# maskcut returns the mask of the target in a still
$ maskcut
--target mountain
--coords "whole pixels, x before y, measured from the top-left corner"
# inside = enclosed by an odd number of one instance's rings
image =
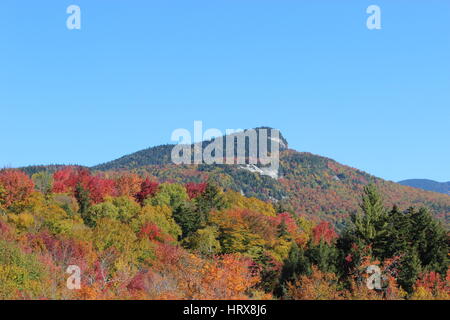
[[[359,208],[359,198],[364,186],[371,182],[375,183],[385,196],[386,205],[391,206],[395,204],[405,209],[411,206],[428,206],[437,217],[449,225],[450,201],[450,196],[421,190],[381,179],[360,170],[343,165],[331,159],[305,152],[299,152],[288,148],[288,141],[280,134],[279,144],[280,156],[280,164],[275,176],[267,170],[264,166],[247,164],[243,165],[205,164],[176,165],[171,162],[171,151],[174,145],[164,145],[146,149],[120,158],[110,162],[93,167],[92,170],[105,172],[121,170],[128,170],[141,174],[149,174],[162,182],[166,181],[183,183],[192,182],[199,182],[209,179],[214,181],[225,189],[230,189],[240,192],[246,196],[277,202],[281,209],[294,211],[298,213],[316,217],[333,222],[339,228],[345,224],[349,215],[356,212]],[[203,148],[209,145],[213,140],[201,143]],[[246,145],[246,158],[249,154],[248,145]]]
[[[404,180],[397,183],[404,185],[429,191],[430,191],[442,193],[450,195],[450,182],[439,182],[431,180],[425,179],[407,179],[409,180]]]
[[[435,216],[446,224],[450,226],[450,195],[427,191],[384,180],[357,169],[346,166],[326,157],[289,149],[287,140],[280,133],[278,141],[268,134],[267,141],[276,141],[279,145],[279,169],[271,169],[266,166],[251,163],[230,165],[226,164],[172,164],[171,153],[175,145],[163,145],[149,148],[91,168],[91,170],[107,175],[124,170],[144,175],[149,175],[162,182],[177,182],[182,183],[212,180],[226,190],[234,190],[247,196],[275,202],[280,211],[294,211],[298,214],[332,222],[339,230],[347,223],[349,215],[358,211],[360,196],[365,185],[372,183],[376,184],[384,196],[384,200],[387,206],[397,205],[403,209],[413,206],[427,206]],[[245,157],[247,161],[251,158],[248,142],[245,146]],[[205,148],[217,140],[201,142],[201,146]],[[268,127],[256,128],[259,140],[261,129]],[[186,147],[193,152],[194,144]],[[226,152],[226,144],[224,143],[224,155]],[[37,167],[31,167],[34,173]]]
[[[172,164],[171,155],[172,149],[176,146],[173,144],[165,144],[167,145],[162,145],[145,149],[106,163],[92,167],[93,170],[99,170],[103,171],[108,170],[112,170],[135,169],[143,166],[156,165],[165,165]],[[259,128],[250,129],[256,131],[257,141],[257,146],[256,151],[259,151],[259,136],[264,128],[267,132],[267,145],[270,152],[270,143],[272,138],[271,133],[274,129],[269,127],[257,127]],[[288,143],[281,133],[279,133],[279,150],[286,150],[288,146]],[[223,148],[225,154],[227,150],[226,137],[234,137],[244,135],[250,130],[246,130],[241,133],[237,133],[233,135],[224,136]],[[203,150],[216,139],[213,139],[208,141],[204,141],[200,144]],[[249,143],[246,139],[245,150],[245,154],[248,159],[249,153]],[[237,143],[236,138],[233,144],[234,151],[233,155],[237,157]],[[194,144],[191,147],[193,153]],[[191,157],[193,163],[193,154]]]

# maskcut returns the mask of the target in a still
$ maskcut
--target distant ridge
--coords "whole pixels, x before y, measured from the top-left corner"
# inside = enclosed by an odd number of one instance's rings
[[[56,164],[53,164],[49,165],[34,165],[18,168],[21,170],[30,176],[31,176],[36,173],[43,172],[47,172],[52,174],[57,171],[63,168],[68,167],[82,167],[84,166],[76,165],[72,165]]]
[[[450,181],[448,182],[438,182],[433,180],[425,179],[407,179],[409,180],[405,180],[398,182],[398,183],[403,185],[421,189],[428,191],[430,191],[447,194],[450,195]]]

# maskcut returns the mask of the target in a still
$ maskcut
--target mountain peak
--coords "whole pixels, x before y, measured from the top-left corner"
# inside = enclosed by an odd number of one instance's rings
[[[122,157],[112,161],[92,167],[92,169],[102,171],[120,169],[132,169],[145,166],[154,165],[161,165],[172,164],[172,151],[176,144],[167,144],[148,148]],[[249,158],[251,154],[250,149],[251,144],[250,139],[255,135],[257,140],[253,142],[253,147],[256,148],[257,154],[260,155],[260,136],[267,138],[267,151],[271,153],[273,142],[278,143],[279,151],[288,150],[288,142],[279,130],[266,126],[262,126],[251,129],[247,129],[230,134],[222,136],[223,142],[223,148],[224,154],[226,154],[227,146],[226,140],[230,138],[235,139],[234,143],[234,156],[238,158],[239,139],[236,139],[239,135],[243,140],[245,150],[242,151],[246,158]],[[206,148],[218,138],[190,144],[192,150],[194,150],[194,146],[201,144],[202,151]],[[278,130],[278,135],[274,134],[274,130]],[[192,164],[194,161],[192,154]],[[255,132],[253,135],[251,131]]]

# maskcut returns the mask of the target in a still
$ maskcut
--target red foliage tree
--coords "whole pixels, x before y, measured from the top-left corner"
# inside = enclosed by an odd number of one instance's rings
[[[55,193],[70,193],[74,192],[75,188],[78,183],[82,181],[86,181],[90,175],[89,171],[87,169],[74,167],[67,167],[62,169],[61,169],[54,173],[53,178],[54,178],[53,191]]]
[[[143,205],[145,199],[146,199],[151,196],[155,195],[158,189],[159,184],[157,182],[153,182],[148,178],[141,183],[141,187],[139,192],[135,195],[136,200],[142,205]]]
[[[143,237],[147,238],[152,241],[156,239],[157,240],[161,239],[161,231],[156,224],[152,223],[147,223],[142,227],[140,232],[140,236]]]
[[[185,185],[187,193],[190,199],[193,199],[199,196],[205,192],[207,185],[207,183],[205,182],[203,183],[188,183]]]
[[[133,277],[127,286],[127,289],[132,292],[135,291],[142,291],[146,289],[146,283],[149,276],[147,271],[140,271]]]
[[[99,203],[104,201],[105,196],[112,195],[114,194],[114,181],[107,179],[102,178],[98,176],[91,176],[88,182],[86,187],[90,194],[91,201],[94,203]]]
[[[320,241],[323,241],[329,244],[331,244],[338,236],[334,229],[329,222],[320,222],[318,225],[313,228],[313,242],[316,244],[320,243]]]
[[[59,238],[46,231],[35,234],[27,234],[27,247],[34,252],[38,252],[41,251],[50,255],[55,263],[60,265],[67,266],[73,264],[77,265],[81,268],[86,269],[88,260],[87,255],[93,255],[93,250],[92,245],[88,242],[67,238]]]
[[[103,201],[105,196],[114,194],[114,181],[109,179],[105,179],[99,176],[92,176],[88,169],[77,167],[68,167],[55,172],[53,177],[54,179],[53,192],[58,193],[68,193],[75,194],[76,186],[79,184],[85,189],[89,191],[90,198],[93,203],[98,203]]]
[[[19,202],[25,200],[33,192],[34,188],[34,184],[32,180],[23,172],[19,170],[13,169],[4,169],[0,171],[0,186],[2,186],[4,190],[0,196],[0,203],[7,207],[11,206],[15,202]]]

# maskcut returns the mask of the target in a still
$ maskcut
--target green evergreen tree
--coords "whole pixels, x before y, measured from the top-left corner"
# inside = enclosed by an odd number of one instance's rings
[[[205,220],[201,213],[197,209],[194,203],[190,202],[184,202],[173,211],[173,217],[176,223],[180,226],[182,230],[182,234],[181,238],[183,239],[187,237],[195,232],[203,226]]]
[[[422,265],[426,271],[437,271],[444,275],[446,273],[448,266],[448,248],[447,243],[448,239],[447,232],[440,222],[433,218],[428,210],[424,208],[417,210],[412,208],[408,211],[411,222],[409,234],[411,238],[410,243],[416,248],[418,256]]]
[[[388,224],[387,227],[387,231],[379,241],[378,245],[383,251],[379,253],[381,259],[384,259],[399,255],[404,252],[409,248],[411,240],[410,241],[411,235],[411,222],[407,213],[400,211],[398,207],[394,206],[392,210],[389,213],[387,219]]]
[[[375,185],[373,184],[369,184],[364,188],[364,192],[362,198],[362,202],[360,206],[363,212],[352,215],[352,220],[354,224],[356,233],[369,244],[378,236],[385,231],[387,213],[384,207],[382,199]]]
[[[281,237],[285,237],[289,235],[289,233],[287,229],[287,226],[285,220],[286,219],[282,219],[281,223],[278,225],[277,230],[277,236],[281,238]]]
[[[398,284],[408,293],[411,294],[413,291],[413,287],[421,270],[421,266],[419,257],[416,250],[413,248],[407,251],[401,259],[400,264],[399,271],[397,279]]]
[[[79,182],[76,186],[75,191],[75,197],[78,203],[79,207],[79,212],[85,223],[88,225],[91,223],[88,216],[88,212],[90,205],[90,195],[89,190],[85,189]]]
[[[308,259],[308,265],[316,265],[321,271],[325,272],[329,272],[336,273],[336,263],[338,255],[338,250],[334,245],[330,245],[323,241],[316,245],[309,243],[308,247],[305,254]]]
[[[194,199],[194,201],[197,207],[197,211],[203,214],[205,221],[207,216],[211,210],[221,210],[226,208],[227,204],[224,198],[219,189],[216,185],[212,183],[208,183],[205,190],[203,194],[198,197]]]
[[[281,274],[281,283],[284,283],[288,281],[292,281],[296,279],[299,275],[306,274],[310,274],[311,270],[311,264],[303,249],[299,248],[297,244],[293,241],[288,258],[284,262],[283,268]]]

